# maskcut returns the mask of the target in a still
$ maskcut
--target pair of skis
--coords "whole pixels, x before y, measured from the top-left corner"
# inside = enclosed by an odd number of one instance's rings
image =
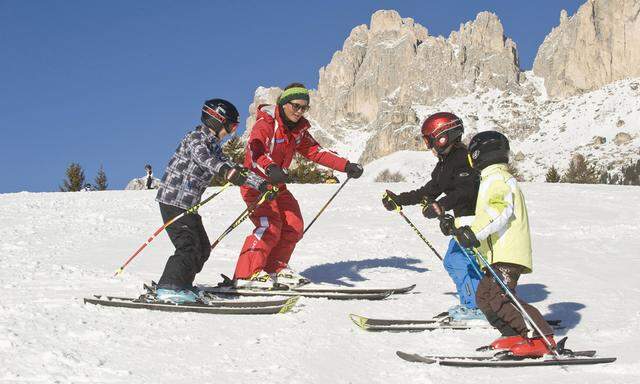
[[[234,300],[222,300],[214,301],[178,304],[166,302],[121,297],[105,296],[96,295],[92,298],[85,298],[84,303],[112,307],[142,309],[171,312],[191,312],[224,315],[243,315],[280,314],[289,312],[296,304],[298,300],[298,296],[277,300],[252,301]]]
[[[142,295],[137,299],[132,298],[98,295],[84,299],[84,303],[110,307],[131,308],[176,312],[190,312],[216,314],[271,314],[286,313],[294,307],[299,297],[322,298],[337,300],[381,300],[393,294],[406,293],[414,289],[416,285],[394,288],[362,288],[340,287],[317,284],[309,285],[283,290],[237,289],[228,286],[218,287],[199,286],[207,298],[206,302],[202,302],[178,304],[158,301],[155,298],[155,282],[150,286],[145,284],[144,287],[147,293]],[[281,298],[272,300],[244,300],[244,296],[249,297],[273,296]]]
[[[240,289],[229,286],[217,286],[213,287],[205,286],[198,287],[207,292],[220,295],[255,296],[296,296],[314,298],[324,298],[334,300],[381,300],[386,298],[393,294],[402,294],[407,293],[415,288],[415,284],[402,287],[379,287],[369,288],[343,287],[319,284],[309,284],[298,287],[285,289],[264,290],[258,289]]]
[[[361,329],[371,332],[381,332],[385,331],[398,332],[413,332],[430,331],[440,329],[465,330],[470,329],[490,329],[493,327],[485,320],[471,320],[461,321],[452,319],[448,312],[443,312],[430,319],[382,319],[370,318],[354,314],[349,315],[350,319]],[[556,329],[562,328],[560,324],[562,320],[547,320],[547,323]]]
[[[517,357],[505,352],[500,352],[490,356],[452,356],[424,355],[408,353],[401,351],[397,351],[396,355],[405,361],[430,364],[438,364],[443,366],[464,367],[497,367],[501,368],[516,367],[551,366],[587,365],[611,363],[617,360],[615,357],[595,357],[596,351],[591,350],[579,351],[572,351],[564,347],[567,338],[566,337],[558,342],[556,350],[559,356],[546,356],[539,358],[529,358]]]

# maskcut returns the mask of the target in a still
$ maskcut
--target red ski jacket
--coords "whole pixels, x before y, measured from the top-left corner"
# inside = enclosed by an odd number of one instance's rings
[[[259,105],[257,112],[257,120],[252,129],[247,145],[245,156],[244,166],[250,169],[262,178],[267,179],[265,171],[271,164],[275,164],[286,170],[290,165],[296,151],[308,159],[319,164],[335,170],[344,172],[347,160],[324,148],[314,139],[308,131],[310,124],[303,116],[292,130],[288,130],[282,120],[280,113],[280,109],[273,105]]]

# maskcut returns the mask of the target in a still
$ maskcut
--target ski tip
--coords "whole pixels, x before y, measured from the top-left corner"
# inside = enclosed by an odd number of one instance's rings
[[[353,314],[349,314],[349,318],[360,328],[365,329],[367,328],[367,323],[368,319],[365,317],[359,315]]]
[[[294,306],[295,306],[299,299],[299,296],[293,296],[287,300],[279,312],[281,314],[287,313],[287,312],[291,311]]]
[[[400,294],[407,293],[411,291],[417,286],[416,284],[412,284],[412,285],[399,289],[393,291],[395,292],[392,293]]]
[[[396,355],[400,358],[406,361],[413,362],[418,362],[430,364],[437,363],[437,361],[432,359],[428,359],[423,357],[416,354],[411,354],[404,352],[400,351],[396,351]]]

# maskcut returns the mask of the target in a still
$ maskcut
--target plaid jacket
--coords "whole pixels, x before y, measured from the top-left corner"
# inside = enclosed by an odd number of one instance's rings
[[[235,165],[224,155],[218,138],[207,127],[199,126],[184,137],[168,164],[166,168],[157,193],[156,201],[181,208],[187,209],[199,203],[202,196],[206,189],[210,184],[214,176],[220,174],[221,170],[230,168]],[[250,172],[245,185],[257,189],[263,181],[260,177]]]

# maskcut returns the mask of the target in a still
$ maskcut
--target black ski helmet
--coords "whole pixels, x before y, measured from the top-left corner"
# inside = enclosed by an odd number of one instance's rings
[[[238,125],[239,114],[235,106],[227,100],[221,99],[206,100],[202,108],[201,120],[203,124],[218,134],[223,129],[229,134],[234,132]]]
[[[472,167],[476,169],[481,170],[492,164],[504,163],[508,163],[509,159],[509,153],[510,149],[508,139],[502,134],[496,131],[486,131],[476,134],[471,140],[468,147],[469,161]]]

